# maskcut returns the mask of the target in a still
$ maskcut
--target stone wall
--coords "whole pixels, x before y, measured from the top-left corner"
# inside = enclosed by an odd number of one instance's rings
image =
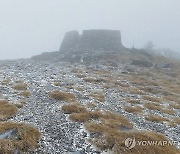
[[[81,36],[77,31],[75,31],[67,32],[62,42],[60,47],[60,51],[67,51],[65,52],[72,51],[85,51],[83,52],[92,51],[109,51],[120,50],[123,48],[124,48],[121,41],[121,36],[120,31],[116,30],[84,30]]]

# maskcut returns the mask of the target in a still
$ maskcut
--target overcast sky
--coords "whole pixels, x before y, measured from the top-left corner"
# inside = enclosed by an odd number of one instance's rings
[[[121,31],[123,44],[127,47],[132,47],[134,42],[136,48],[141,48],[149,41],[153,41],[153,42],[157,48],[169,48],[178,52],[180,52],[180,0],[0,0],[0,59],[7,59],[27,57],[49,51],[57,51],[66,31],[76,30],[81,31],[85,29],[116,29]]]

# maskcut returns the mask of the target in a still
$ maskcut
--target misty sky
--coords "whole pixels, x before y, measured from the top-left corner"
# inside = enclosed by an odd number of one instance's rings
[[[81,31],[85,29],[113,29],[121,30],[123,44],[127,47],[132,47],[134,42],[136,48],[141,48],[149,41],[153,41],[153,42],[157,48],[169,48],[178,52],[180,52],[180,0],[0,0],[0,59],[7,59],[27,57],[49,51],[58,51],[65,32],[75,30]]]

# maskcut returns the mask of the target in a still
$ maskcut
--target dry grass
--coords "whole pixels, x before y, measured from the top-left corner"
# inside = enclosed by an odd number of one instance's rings
[[[136,146],[132,149],[127,148],[125,145],[125,140],[128,138],[132,139],[134,138],[139,141],[148,141],[152,142],[155,141],[159,142],[166,141],[168,142],[168,139],[164,136],[161,134],[155,132],[145,131],[140,131],[142,132],[136,131],[128,131],[124,132],[116,130],[108,129],[106,127],[98,125],[98,127],[94,125],[94,127],[97,131],[97,129],[101,130],[101,132],[102,136],[90,140],[90,142],[94,144],[97,148],[103,151],[104,150],[110,150],[115,154],[122,154],[120,153],[127,154],[145,154],[143,153],[149,154],[153,154],[151,153],[158,154],[162,154],[167,153],[176,154],[180,151],[173,146],[164,145],[166,146],[157,145],[145,146],[144,146],[136,144]]]
[[[177,102],[179,101],[180,102],[179,96],[177,95],[171,95],[163,97],[166,99],[164,100],[167,100]]]
[[[53,98],[53,99],[69,102],[76,102],[77,101],[75,96],[71,93],[68,93],[59,91],[55,90],[57,91],[53,91],[49,92],[49,97]]]
[[[83,74],[77,74],[75,75],[79,78],[85,78],[87,76]]]
[[[107,83],[108,81],[102,78],[84,78],[83,80],[86,82],[88,82],[96,84],[103,83]]]
[[[74,83],[68,83],[65,87],[65,88],[70,89],[74,89],[73,85],[74,87]]]
[[[140,132],[133,130],[135,131],[132,130],[133,126],[124,116],[107,111],[101,111],[97,110],[90,112],[80,108],[80,110],[73,111],[73,112],[74,113],[69,116],[70,120],[84,123],[86,129],[90,132],[97,133],[97,135],[92,139],[89,141],[99,149],[103,151],[104,150],[111,150],[113,153],[118,154],[122,153],[125,154],[133,153],[131,154],[148,153],[146,154],[156,153],[160,154],[168,151],[169,152],[173,154],[177,153],[179,151],[173,146],[159,146],[161,145],[151,147],[149,146],[139,146],[137,145],[131,150],[125,146],[125,139],[130,138],[136,138],[136,140],[141,141],[169,141],[162,135],[154,132],[146,131]],[[122,127],[127,129],[127,131],[121,131]],[[91,122],[90,120],[93,119],[98,121]],[[78,108],[77,106],[73,108]]]
[[[156,115],[149,115],[145,117],[146,120],[154,122],[162,122],[167,121],[168,123],[169,119],[167,119],[167,118]]]
[[[76,68],[75,68],[70,71],[73,73],[83,73],[83,70]]]
[[[0,133],[6,132],[8,130],[13,130],[16,132],[15,137],[11,139],[12,138],[6,139],[0,139],[0,153],[5,154],[6,154],[15,153],[13,152],[17,149],[19,151],[24,152],[28,152],[26,151],[31,150],[35,148],[36,148],[38,139],[41,137],[40,133],[37,128],[31,126],[23,123],[5,122],[1,123],[0,124]]]
[[[174,115],[175,113],[173,110],[169,109],[161,109],[160,111],[163,113],[171,115]]]
[[[152,85],[157,86],[158,85],[157,82],[150,80],[145,76],[141,75],[143,76],[138,76],[141,74],[137,75],[133,75],[128,79],[130,80],[132,84],[140,85],[141,86]]]
[[[84,91],[84,89],[80,87],[79,87],[74,88],[78,91]]]
[[[59,82],[54,82],[53,85],[56,86],[61,86],[61,83]]]
[[[89,102],[89,104],[88,102],[86,106],[89,108],[93,108],[97,106],[93,103],[91,102]]]
[[[95,111],[91,111],[90,114],[91,118],[94,119],[98,119],[102,117],[103,117],[103,113],[102,112],[98,110],[93,110]]]
[[[152,103],[148,102],[150,103],[144,103],[143,106],[148,109],[151,110],[159,110],[160,111],[162,107],[160,105],[156,103]]]
[[[117,114],[107,111],[105,111],[104,113],[103,111],[102,119],[106,121],[109,121],[113,126],[113,122],[115,125],[115,123],[119,123],[120,126],[124,126],[129,128],[133,128],[133,124],[129,122],[127,118],[121,115]]]
[[[180,109],[180,104],[171,104],[173,103],[169,104],[170,107],[176,109]]]
[[[83,112],[87,112],[86,108],[85,108],[82,106],[74,104],[69,104],[71,105],[66,105],[62,106],[61,110],[66,114],[78,113]]]
[[[142,112],[143,108],[139,106],[132,107],[126,106],[125,108],[124,106],[124,110],[127,112],[134,113],[142,113],[143,111]]]
[[[30,92],[28,91],[24,91],[20,93],[21,96],[28,97],[30,96]]]
[[[105,131],[109,129],[110,128],[106,125],[102,123],[99,123],[91,122],[89,123],[85,123],[85,127],[87,131],[88,130],[90,132],[103,134]]]
[[[155,88],[151,87],[147,86],[149,87],[145,86],[146,87],[142,86],[144,87],[139,87],[139,89],[144,91],[145,92],[152,93],[150,94],[155,94],[160,93],[160,90],[159,90]]]
[[[81,122],[83,123],[93,119],[98,119],[102,117],[102,113],[98,110],[90,111],[92,112],[87,111],[84,107],[74,107],[78,109],[74,110],[72,108],[71,113],[71,115],[69,117],[70,120],[77,122]]]
[[[13,116],[17,113],[17,109],[16,105],[12,104],[11,104],[8,102],[4,100],[0,100],[0,120],[4,120]]]
[[[27,88],[27,84],[23,83],[20,83],[16,84],[13,88],[16,90],[26,90]]]
[[[77,122],[84,122],[82,123],[89,121],[91,118],[91,114],[90,116],[89,112],[83,112],[79,113],[72,113],[69,117],[70,120]]]
[[[101,102],[104,102],[105,100],[105,96],[104,95],[100,93],[95,93],[97,94],[88,94],[87,96],[93,97],[95,99]]]
[[[149,96],[145,96],[141,97],[145,100],[147,100],[153,102],[162,102],[162,99],[160,98]]]
[[[10,82],[10,80],[8,79],[1,81],[1,84],[4,85],[8,85]]]
[[[15,104],[17,108],[21,108],[27,103],[24,101],[20,101]]]
[[[111,89],[116,87],[118,87],[111,84],[103,84],[103,86],[102,84],[103,88],[107,89]]]
[[[117,81],[113,83],[117,86],[125,87],[129,87],[129,85],[124,83],[122,83],[118,81]]]
[[[135,88],[133,87],[132,89],[132,86],[129,90],[129,91],[131,94],[144,95],[145,93],[141,90],[137,89],[139,88]]]
[[[80,106],[72,104],[70,105],[65,105],[61,108],[64,113],[69,114],[70,114],[69,119],[73,121],[80,122],[82,122],[83,123],[93,119],[95,120],[99,119],[101,121],[107,125],[105,126],[114,127],[119,127],[124,126],[130,128],[134,127],[133,126],[124,116],[112,113],[108,111],[106,111],[102,112],[98,110],[90,111],[92,112],[85,110],[87,109],[82,106]]]
[[[132,104],[140,104],[140,100],[134,99],[127,99],[127,103],[128,102]]]
[[[180,125],[180,117],[175,117],[174,119],[173,117],[173,122],[179,125]]]

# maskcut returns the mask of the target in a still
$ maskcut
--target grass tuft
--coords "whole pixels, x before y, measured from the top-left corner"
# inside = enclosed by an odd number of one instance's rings
[[[17,150],[20,152],[28,152],[28,150],[32,150],[32,149],[36,148],[38,139],[41,137],[40,133],[37,128],[34,127],[23,123],[5,122],[1,123],[0,124],[0,133],[1,133],[5,132],[9,130],[13,130],[15,133],[13,136],[7,139],[0,139],[0,153],[5,154],[14,153],[16,149]]]
[[[16,90],[26,90],[27,88],[27,84],[23,83],[20,83],[16,84],[13,88]]]
[[[0,100],[0,120],[4,120],[13,116],[17,113],[18,110],[16,106],[17,105],[11,104],[7,101],[5,100]]]
[[[168,153],[175,154],[179,153],[179,150],[174,147],[175,146],[167,145],[163,146],[159,145],[144,146],[136,144],[134,148],[132,149],[127,148],[125,145],[125,140],[128,138],[138,140],[139,142],[143,141],[147,141],[151,142],[155,141],[160,142],[164,141],[168,142],[168,139],[161,134],[155,132],[147,131],[140,132],[138,131],[131,131],[125,132],[109,129],[109,130],[102,126],[98,127],[100,128],[96,127],[97,128],[103,130],[102,136],[90,140],[97,148],[103,151],[106,150],[110,150],[115,154],[122,154],[120,153],[127,154],[139,154],[144,153],[149,154],[156,153],[161,154]]]
[[[105,100],[105,96],[103,94],[99,93],[95,94],[92,94],[86,95],[92,97],[97,100],[101,102],[104,102]]]
[[[79,113],[72,113],[69,117],[70,120],[77,122],[82,122],[83,123],[89,121],[91,118],[91,114],[90,116],[89,112],[83,112]]]
[[[8,85],[10,82],[10,80],[8,79],[1,81],[1,84],[4,85]]]
[[[74,104],[69,104],[71,105],[65,105],[61,107],[63,108],[61,108],[64,113],[67,114],[78,113],[83,112],[87,112],[86,108],[85,108],[82,106]]]
[[[156,115],[149,115],[145,117],[146,120],[154,122],[161,122],[161,123],[165,121],[167,121],[168,123],[169,119],[167,119],[167,118]]]
[[[142,112],[143,108],[139,106],[131,107],[127,106],[123,109],[127,112],[134,113],[142,113],[143,111]]]
[[[28,91],[24,91],[20,93],[21,96],[28,97],[30,96],[30,92]]]
[[[71,93],[63,92],[59,91],[55,90],[57,91],[53,91],[49,92],[49,97],[53,98],[53,99],[69,102],[76,102],[76,97]]]
[[[146,100],[153,102],[161,102],[163,100],[161,99],[156,97],[148,96],[143,96],[143,99]]]

